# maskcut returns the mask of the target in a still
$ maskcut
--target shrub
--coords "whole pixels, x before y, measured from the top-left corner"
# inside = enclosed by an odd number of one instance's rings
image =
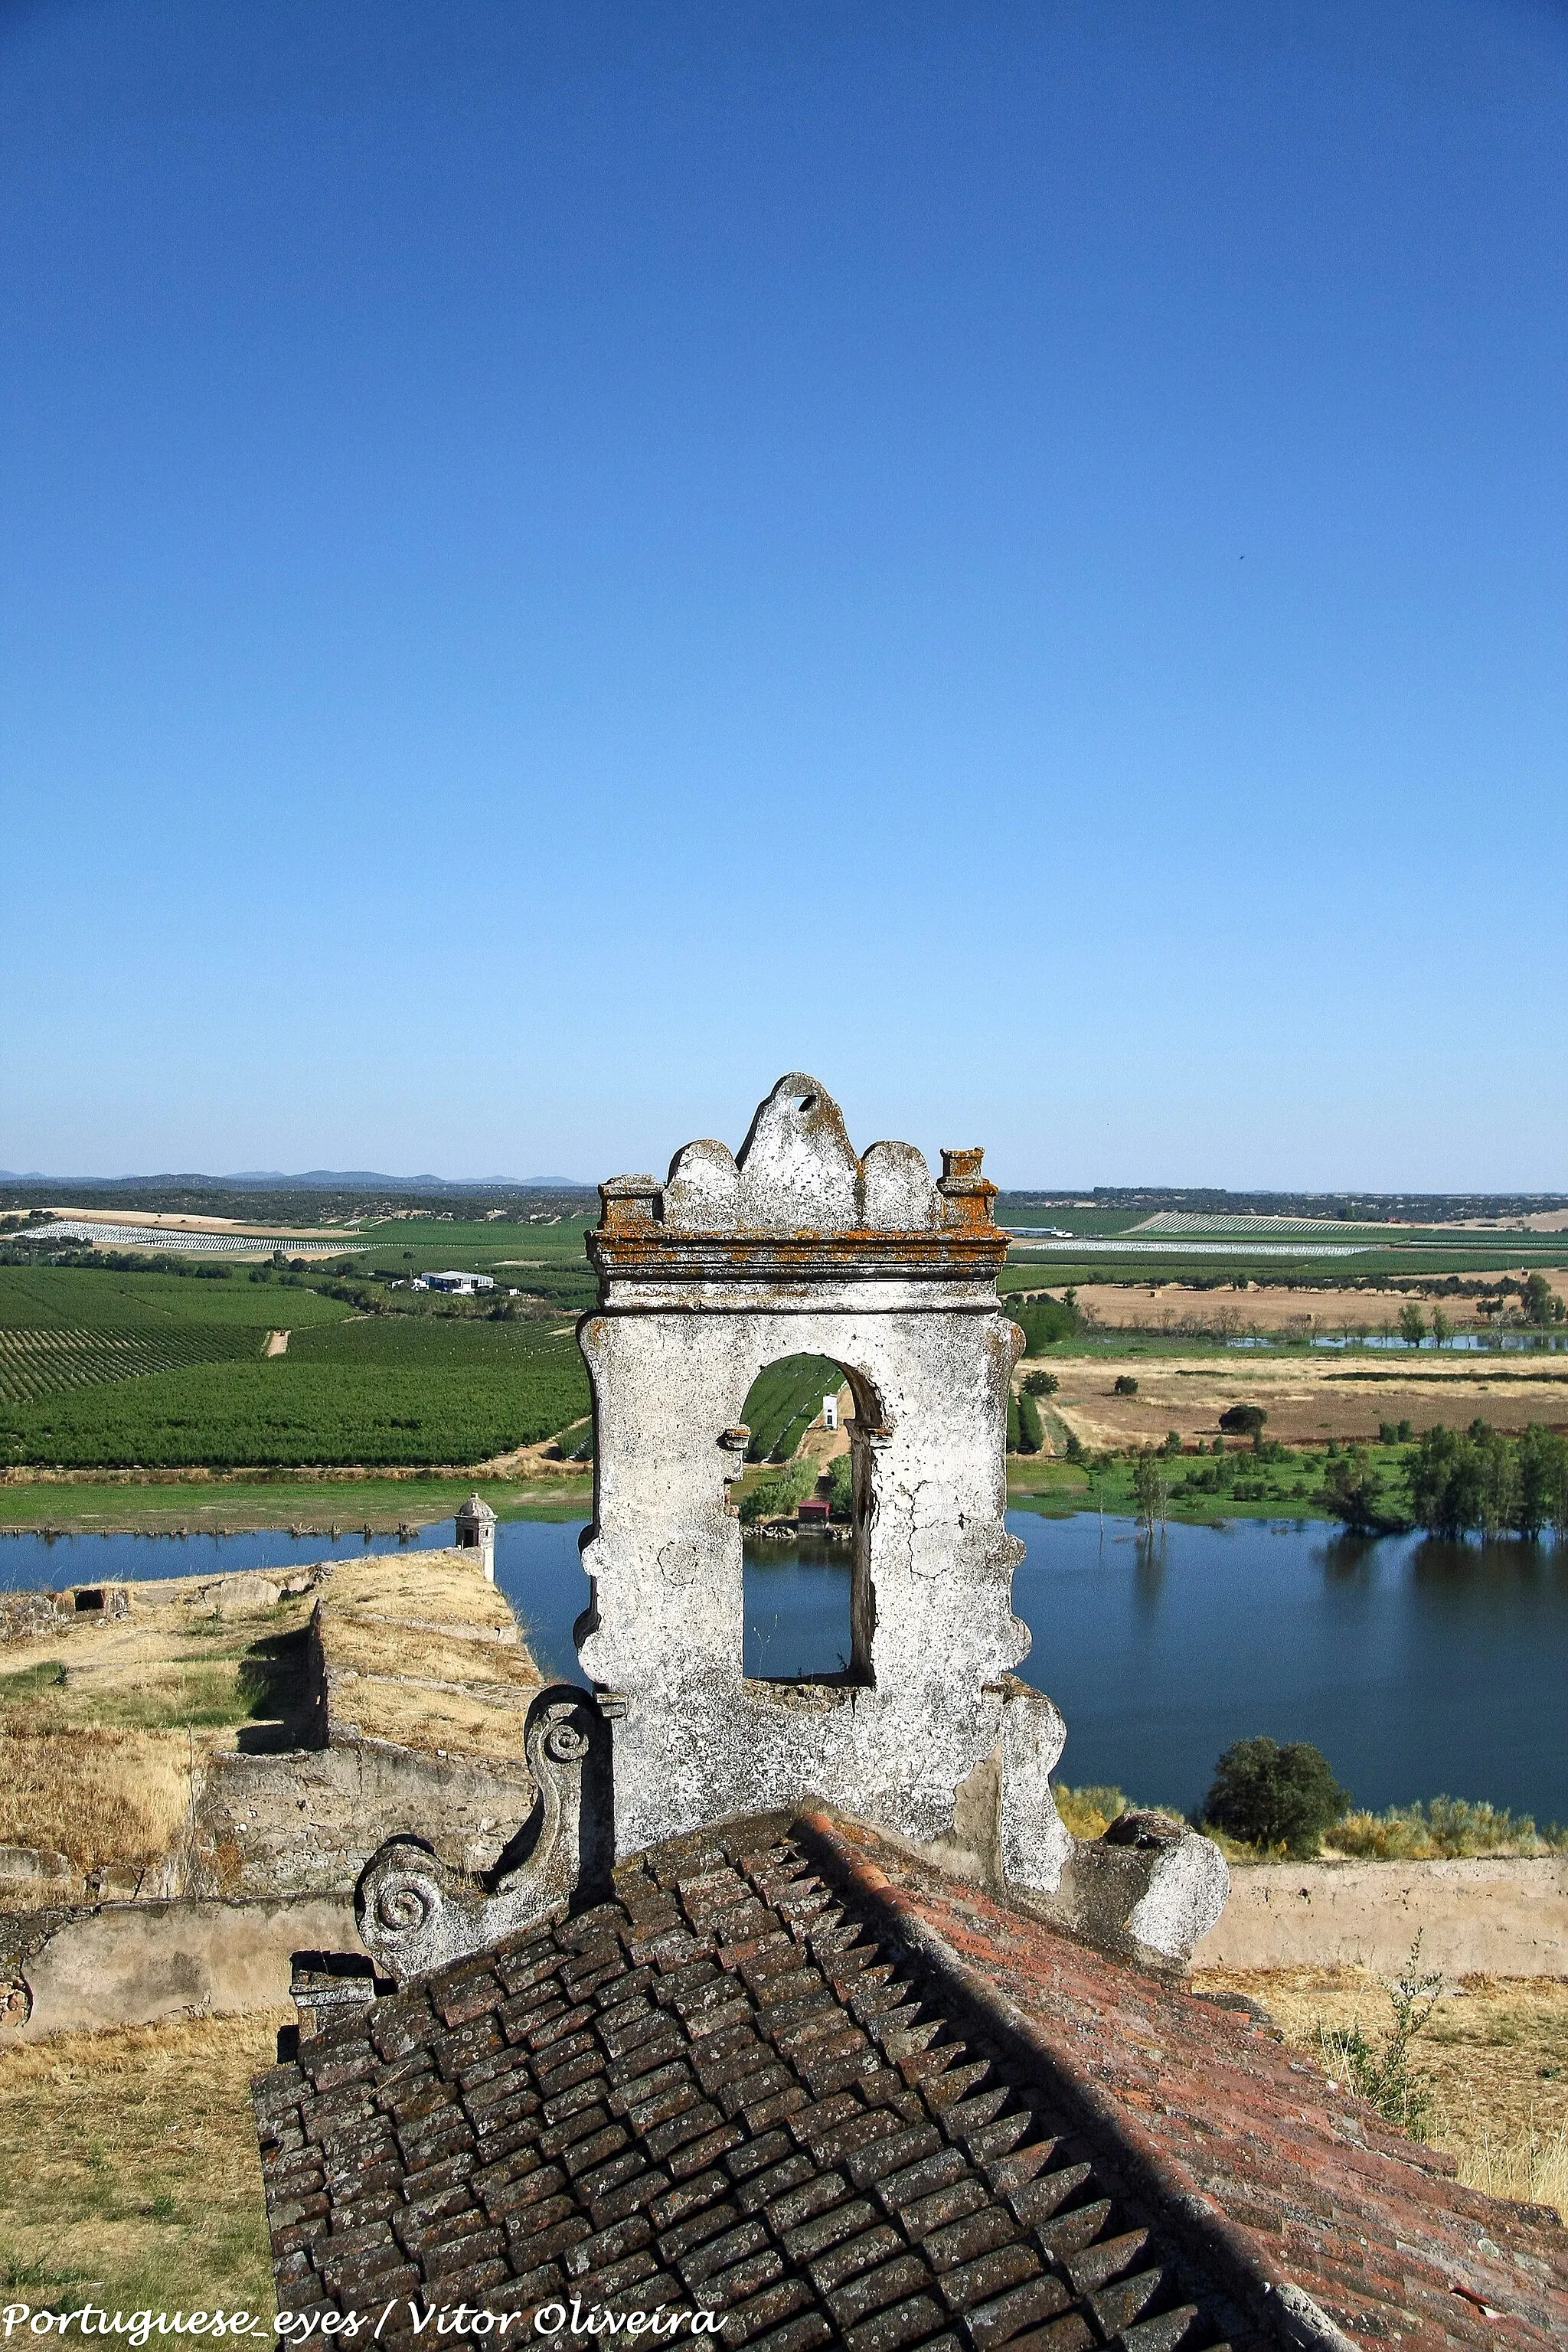
[[[1034,1398],[1047,1397],[1056,1393],[1059,1386],[1058,1379],[1055,1374],[1046,1371],[1035,1371],[1026,1375],[1023,1383],[1023,1392]]]
[[[1416,2137],[1424,2137],[1432,2122],[1432,2087],[1409,2073],[1409,2044],[1426,2025],[1446,1989],[1441,1972],[1417,1975],[1422,1937],[1418,1931],[1403,1975],[1389,1990],[1394,2023],[1378,2048],[1369,2043],[1359,2023],[1338,2034],[1320,2026],[1320,2043],[1325,2073],[1348,2080],[1352,2089],[1375,2106],[1393,2127]]]
[[[1162,1450],[1166,1458],[1176,1458],[1182,1454],[1182,1441],[1179,1432],[1172,1430],[1168,1432]]]
[[[1220,1757],[1205,1807],[1205,1816],[1236,1839],[1265,1849],[1281,1847],[1291,1858],[1309,1858],[1318,1853],[1323,1832],[1345,1812],[1350,1801],[1348,1792],[1336,1782],[1328,1761],[1315,1746],[1305,1742],[1279,1744],[1268,1736],[1260,1736],[1234,1742]]]
[[[1113,1820],[1130,1809],[1129,1801],[1120,1787],[1090,1786],[1076,1789],[1057,1782],[1052,1790],[1059,1817],[1071,1834],[1083,1840],[1100,1837]]]
[[[1226,1409],[1219,1417],[1219,1430],[1232,1435],[1251,1438],[1255,1444],[1260,1437],[1268,1418],[1267,1411],[1256,1405],[1239,1402]]]
[[[1332,1826],[1332,1843],[1337,1851],[1353,1858],[1386,1860],[1445,1859],[1501,1853],[1534,1855],[1568,1846],[1568,1832],[1553,1826],[1541,1832],[1531,1815],[1518,1815],[1483,1801],[1473,1801],[1440,1797],[1374,1813],[1365,1811],[1349,1813]]]
[[[1113,1384],[1113,1393],[1120,1396],[1131,1396],[1137,1393],[1139,1385],[1136,1378],[1125,1374],[1118,1376]]]
[[[1018,1437],[1017,1451],[1024,1454],[1037,1454],[1041,1451],[1043,1441],[1042,1426],[1037,1407],[1032,1396],[1026,1391],[1016,1398]]]

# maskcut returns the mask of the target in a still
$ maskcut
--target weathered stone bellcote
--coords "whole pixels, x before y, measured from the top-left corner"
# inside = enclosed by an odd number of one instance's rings
[[[945,1151],[939,1179],[914,1146],[885,1140],[857,1155],[837,1105],[815,1078],[793,1072],[763,1102],[739,1154],[708,1139],[679,1150],[666,1180],[625,1175],[602,1186],[603,1220],[587,1240],[601,1301],[578,1328],[595,1406],[595,1511],[580,1549],[592,1598],[574,1631],[593,1696],[580,1695],[611,1748],[608,1793],[581,1805],[582,1835],[622,1856],[740,1817],[822,1802],[1100,1943],[1158,1963],[1182,1959],[1224,1905],[1226,1867],[1215,1847],[1163,1817],[1127,1816],[1093,1846],[1073,1840],[1058,1815],[1049,1781],[1067,1734],[1053,1701],[1013,1674],[1031,1645],[1010,1595],[1023,1546],[1006,1530],[1005,1440],[1010,1383],[1024,1336],[1003,1312],[994,1283],[1007,1247],[977,1149]],[[839,1671],[789,1680],[745,1675],[743,1541],[728,1492],[744,1467],[744,1402],[760,1372],[803,1354],[830,1359],[852,1391],[853,1528],[848,1650]],[[408,1953],[469,1948],[481,1921],[510,1923],[574,1876],[549,1814],[523,1866],[480,1899],[442,1884],[408,1852],[385,1855],[361,1893],[362,1935],[394,1975],[406,1972]],[[542,1788],[556,1752],[529,1752]]]

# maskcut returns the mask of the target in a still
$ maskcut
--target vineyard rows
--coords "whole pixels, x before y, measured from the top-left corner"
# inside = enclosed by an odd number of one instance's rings
[[[583,1416],[591,1402],[584,1366],[518,1363],[515,1369],[366,1367],[295,1360],[291,1354],[272,1360],[193,1366],[7,1407],[0,1414],[0,1460],[75,1467],[207,1465],[215,1468],[329,1464],[467,1464],[552,1436]]]
[[[789,1460],[807,1430],[821,1413],[824,1396],[838,1392],[845,1376],[838,1365],[823,1356],[795,1356],[765,1367],[749,1391],[742,1417],[752,1433],[746,1452],[750,1460]]]
[[[262,1336],[252,1328],[192,1325],[163,1329],[0,1328],[0,1404],[19,1404],[73,1390],[202,1363],[257,1355]]]

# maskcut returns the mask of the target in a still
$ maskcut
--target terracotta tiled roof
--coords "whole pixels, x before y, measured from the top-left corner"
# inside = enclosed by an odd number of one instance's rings
[[[1047,2054],[1062,2092],[1120,2139],[1121,2177],[1169,2213],[1184,2211],[1232,2268],[1270,2289],[1288,2284],[1307,2294],[1356,2339],[1406,2347],[1568,2346],[1568,2234],[1551,2209],[1497,2200],[1458,2183],[1452,2158],[1392,2131],[1374,2110],[1251,2020],[1138,1969],[1107,1959],[892,1850],[857,1824],[815,1815],[800,1825],[829,1870],[899,1935]]]
[[[656,1848],[616,1871],[614,1899],[517,1937],[334,2022],[256,2085],[280,2308],[392,2310],[380,2341],[409,2341],[408,2302],[527,2313],[575,2300],[582,2314],[700,2307],[724,2314],[721,2341],[784,2352],[840,2343],[858,2352],[1015,2345],[1033,2352],[1202,2352],[1220,2345],[1334,2345],[1332,2314],[1364,2343],[1525,2347],[1568,2342],[1568,2238],[1539,2216],[1459,2190],[1430,2155],[1394,2137],[1247,2020],[1088,1951],[888,1851],[854,1825],[811,1817],[752,1821]]]

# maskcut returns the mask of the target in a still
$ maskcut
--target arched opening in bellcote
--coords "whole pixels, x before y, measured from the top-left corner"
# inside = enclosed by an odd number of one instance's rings
[[[730,1490],[729,1507],[742,1522],[744,1606],[743,1673],[748,1679],[786,1685],[870,1685],[875,1611],[868,1539],[876,1511],[876,1451],[884,1423],[880,1402],[866,1376],[826,1355],[802,1354],[774,1360],[752,1381],[732,1444],[744,1433],[744,1466]]]

